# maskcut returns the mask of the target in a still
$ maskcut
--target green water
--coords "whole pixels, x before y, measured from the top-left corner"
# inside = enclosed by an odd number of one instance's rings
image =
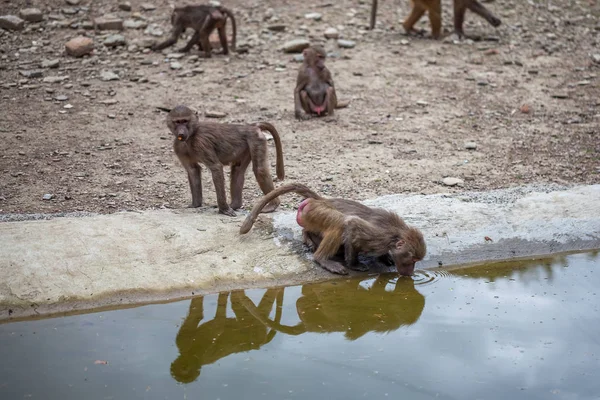
[[[490,266],[444,272],[420,271],[411,279],[385,275],[276,289],[240,291],[173,303],[59,318],[0,325],[0,399],[307,399],[600,399],[600,261],[596,254],[588,253],[555,258],[551,260]]]

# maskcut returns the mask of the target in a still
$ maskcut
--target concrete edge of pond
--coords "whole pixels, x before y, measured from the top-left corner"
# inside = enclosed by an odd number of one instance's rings
[[[140,212],[123,212],[107,215],[71,216],[46,219],[39,215],[0,216],[0,220],[13,220],[0,225],[0,322],[36,316],[44,316],[152,302],[168,301],[226,290],[279,286],[339,278],[322,270],[312,262],[300,243],[300,229],[295,223],[295,212],[284,211],[262,216],[250,234],[241,236],[237,233],[244,215],[233,218],[218,215],[213,207],[196,210],[156,210]],[[473,264],[519,257],[538,257],[559,252],[600,248],[600,185],[584,186],[531,185],[494,191],[428,195],[392,195],[364,202],[396,211],[410,224],[422,229],[428,245],[428,256],[417,268],[433,268],[467,263]]]

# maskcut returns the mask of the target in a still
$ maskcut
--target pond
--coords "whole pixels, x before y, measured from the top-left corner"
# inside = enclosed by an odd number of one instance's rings
[[[5,400],[29,398],[38,399],[327,399],[600,399],[600,263],[597,253],[579,253],[542,260],[514,262],[451,270],[419,271],[411,278],[385,274],[281,288],[229,292],[170,303],[57,318],[0,324],[0,398]]]

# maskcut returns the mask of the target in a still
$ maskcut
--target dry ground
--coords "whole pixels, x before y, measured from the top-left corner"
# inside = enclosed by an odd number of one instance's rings
[[[327,195],[363,199],[386,194],[407,192],[426,193],[507,187],[531,182],[600,183],[600,66],[593,57],[600,57],[600,11],[594,1],[500,0],[487,4],[504,22],[497,30],[473,14],[467,14],[466,32],[486,39],[459,43],[403,36],[400,22],[410,9],[408,0],[381,1],[376,31],[366,31],[370,2],[345,0],[304,2],[278,0],[252,1],[230,0],[223,3],[235,10],[238,21],[238,42],[250,48],[247,54],[216,55],[209,60],[187,56],[179,60],[184,69],[172,71],[165,55],[126,47],[110,50],[101,43],[108,33],[84,30],[76,24],[109,13],[130,19],[131,12],[118,11],[118,1],[81,1],[77,15],[63,14],[64,0],[3,1],[0,14],[15,13],[26,5],[42,8],[46,19],[19,32],[2,32],[0,36],[0,214],[78,211],[108,212],[188,205],[190,198],[186,177],[171,149],[171,140],[164,124],[165,113],[156,108],[184,103],[201,112],[213,110],[229,113],[223,122],[273,121],[283,138],[287,182],[300,181]],[[332,54],[328,60],[340,98],[351,100],[350,107],[339,111],[334,120],[296,121],[293,117],[293,89],[298,63],[278,48],[293,37],[323,43]],[[168,32],[171,1],[151,0],[157,10],[140,12],[141,1],[131,0],[134,12]],[[64,56],[64,43],[81,33],[95,38],[96,49],[92,57],[77,59]],[[43,83],[41,78],[25,79],[19,71],[37,69],[41,60],[60,58],[59,69],[45,69],[43,76],[69,76],[62,83]],[[357,41],[353,49],[339,49],[335,40],[326,41],[322,34],[327,27],[336,27],[343,38]],[[246,206],[260,193],[249,169],[244,197]],[[204,197],[209,206],[215,206],[214,188],[205,171]],[[445,29],[451,29],[451,1],[443,0]],[[146,35],[144,29],[122,31],[129,43]],[[464,185],[450,188],[439,182],[446,176],[462,178]],[[98,77],[102,71],[113,71],[121,76],[121,80],[105,82]],[[307,12],[322,12],[322,21],[304,19]],[[182,71],[200,68],[205,72],[181,78]],[[284,23],[286,30],[277,34],[266,27]],[[466,141],[476,142],[477,150],[465,150]],[[292,207],[297,199],[286,196],[284,206]],[[41,200],[44,194],[54,194],[52,201]],[[60,94],[69,97],[66,101],[54,100]],[[270,160],[274,162],[274,150],[270,143]],[[117,100],[116,104],[102,104],[106,100]],[[426,17],[421,25],[428,29]]]

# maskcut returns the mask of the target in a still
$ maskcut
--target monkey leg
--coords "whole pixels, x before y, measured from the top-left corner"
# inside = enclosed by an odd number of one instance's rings
[[[464,18],[466,10],[466,2],[469,0],[454,0],[454,24],[455,32],[458,36],[460,38],[464,37],[464,33],[463,28]]]
[[[242,205],[242,196],[243,188],[245,177],[245,173],[249,165],[251,160],[249,152],[246,152],[239,160],[231,165],[231,177],[230,186],[231,202],[230,207],[234,210],[239,209]]]
[[[236,216],[234,210],[229,206],[227,202],[225,189],[223,168],[222,164],[213,164],[208,167],[211,172],[215,188],[219,213],[232,217]]]
[[[321,241],[321,237],[316,234],[307,231],[303,229],[302,234],[303,239],[303,243],[307,246],[314,252],[318,247]]]
[[[428,0],[427,2],[428,10],[428,14],[430,22],[432,33],[432,38],[439,39],[441,35],[442,23],[442,17],[441,0]]]
[[[337,100],[334,87],[331,86],[327,88],[327,89],[325,97],[325,111],[327,115],[333,116],[334,114],[334,110],[336,106],[337,102]]]
[[[362,220],[357,218],[352,218],[347,223],[344,233],[343,242],[344,240],[344,256],[346,264],[350,269],[358,271],[367,271],[370,267],[359,263],[358,256],[358,249],[354,246],[355,240],[359,235],[358,230],[366,223]]]
[[[201,171],[201,167],[196,163],[185,163],[184,166],[186,170],[188,175],[188,179],[192,197],[192,201],[191,208],[202,207],[202,194]]]
[[[181,52],[189,52],[192,48],[198,41],[200,38],[200,33],[197,31],[195,31],[192,37],[184,47],[179,50]]]
[[[467,7],[473,12],[484,18],[487,22],[491,24],[492,26],[497,27],[501,24],[501,20],[496,17],[484,6],[476,0],[473,0],[468,3]]]
[[[333,227],[324,232],[322,239],[317,250],[314,254],[314,260],[325,269],[333,273],[343,275],[348,274],[348,270],[340,263],[329,259],[336,254],[343,242],[342,235],[342,231]]]
[[[258,127],[255,132],[257,133],[249,139],[250,156],[251,154],[253,172],[261,190],[265,195],[274,190],[274,185],[270,173],[267,155],[267,140],[263,133],[258,130]],[[264,207],[261,213],[266,213],[273,212],[280,205],[280,198],[275,198]]]
[[[416,33],[418,32],[414,28],[414,26],[419,20],[423,15],[427,9],[422,5],[423,0],[415,0],[411,2],[413,7],[410,14],[403,23],[403,26],[407,34]]]
[[[302,90],[294,94],[296,98],[295,101],[295,118],[302,120],[307,120],[311,118],[310,100],[306,91]]]
[[[205,58],[211,58],[212,56],[212,47],[210,44],[209,36],[210,34],[210,30],[207,31],[202,29],[200,34],[199,32],[199,42],[200,42],[205,53]]]
[[[229,51],[228,49],[228,45],[226,33],[226,29],[225,24],[222,24],[222,25],[218,27],[218,32],[219,38],[222,48],[222,54],[227,55]]]

